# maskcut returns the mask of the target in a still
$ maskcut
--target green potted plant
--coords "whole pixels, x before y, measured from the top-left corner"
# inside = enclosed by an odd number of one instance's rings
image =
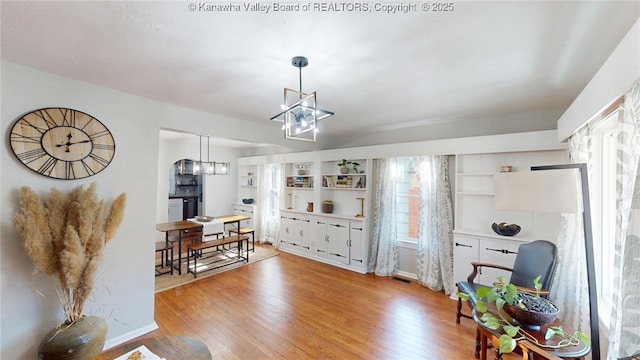
[[[358,162],[352,161],[354,162],[351,162],[353,172],[356,174],[363,174],[364,172],[364,170],[360,170],[359,168],[360,164]]]
[[[514,350],[519,340],[527,339],[536,345],[543,348],[549,348],[549,346],[538,342],[535,337],[528,333],[527,329],[539,329],[539,326],[551,323],[556,317],[558,313],[557,307],[548,300],[539,296],[542,286],[540,282],[541,275],[534,279],[535,292],[519,291],[514,284],[505,284],[503,277],[498,277],[498,282],[494,283],[493,287],[481,287],[476,292],[477,301],[475,309],[483,326],[493,330],[503,329],[504,333],[499,339],[499,353],[509,353]],[[551,326],[544,335],[546,340],[558,335],[562,338],[554,348],[558,348],[582,343],[588,345],[590,341],[586,334],[579,331],[569,334],[560,327]],[[464,301],[469,300],[469,295],[458,291],[458,296]],[[495,303],[495,310],[491,309],[486,305],[490,303]]]
[[[341,162],[337,164],[340,168],[340,172],[343,174],[347,174],[350,172],[349,165],[350,165],[354,164],[352,162],[345,159],[341,159],[343,160]]]

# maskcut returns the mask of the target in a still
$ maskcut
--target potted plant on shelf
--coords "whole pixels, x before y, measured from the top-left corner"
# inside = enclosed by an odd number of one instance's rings
[[[498,277],[498,282],[494,283],[493,287],[481,287],[476,292],[477,301],[475,309],[483,326],[493,330],[503,329],[504,333],[499,339],[499,353],[509,353],[514,350],[519,340],[527,339],[536,345],[543,348],[549,348],[549,346],[538,342],[536,338],[527,332],[528,328],[538,330],[540,326],[552,323],[559,312],[558,308],[549,300],[540,296],[541,285],[539,276],[534,279],[535,292],[519,291],[514,284],[505,284],[503,277]],[[568,334],[560,327],[551,326],[544,335],[546,340],[558,335],[562,338],[555,347],[558,348],[582,343],[588,345],[590,341],[585,333],[577,331],[572,334]],[[469,295],[458,291],[458,296],[464,301],[469,300]],[[495,310],[490,310],[487,303],[495,303]]]
[[[343,174],[347,174],[350,172],[349,165],[353,164],[352,163],[352,162],[345,159],[341,159],[343,160],[341,162],[337,164],[340,168],[340,172]]]
[[[359,168],[360,164],[359,163],[354,161],[355,162],[351,162],[353,172],[356,174],[363,174],[364,172],[364,170],[360,170]]]

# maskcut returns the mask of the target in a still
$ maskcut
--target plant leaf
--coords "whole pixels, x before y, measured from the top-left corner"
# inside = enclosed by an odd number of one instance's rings
[[[508,336],[512,337],[516,336],[516,335],[520,329],[520,327],[519,326],[505,325],[503,328],[505,332]]]
[[[498,311],[502,310],[506,302],[503,298],[499,298],[495,301]]]
[[[485,303],[482,301],[477,301],[476,306],[476,310],[481,313],[485,313],[487,312],[487,308]]]
[[[590,345],[590,340],[587,335],[583,332],[579,331],[577,331],[574,335],[581,343],[586,345]]]
[[[469,295],[465,293],[461,292],[457,292],[457,296],[463,301],[468,301],[469,299]]]
[[[545,340],[548,340],[557,334],[556,333],[551,327],[549,328],[548,328],[544,336]]]
[[[486,298],[490,290],[488,287],[479,287],[476,291],[476,297],[481,298]]]
[[[511,337],[505,334],[504,334],[500,336],[499,341],[499,350],[501,354],[506,353],[510,353],[515,349],[516,345],[516,341]]]
[[[483,323],[484,326],[490,329],[495,330],[499,329],[500,327],[500,322],[492,315],[488,313],[486,313],[482,316],[485,320]]]
[[[517,288],[512,284],[507,284],[504,288],[505,291],[504,296],[505,300],[511,305],[514,305],[517,299]]]
[[[487,294],[487,300],[490,302],[496,301],[496,300],[500,298],[500,297],[496,289],[495,288],[491,288]]]
[[[541,277],[541,275],[538,275],[533,281],[534,287],[536,290],[536,294],[538,297],[540,296],[539,291],[541,290],[542,286],[542,285],[540,281]]]

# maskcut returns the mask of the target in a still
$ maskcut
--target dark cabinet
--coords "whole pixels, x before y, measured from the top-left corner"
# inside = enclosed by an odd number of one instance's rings
[[[182,215],[184,218],[184,220],[188,219],[192,219],[198,215],[198,198],[196,197],[191,197],[189,198],[183,198],[182,201]]]
[[[196,217],[197,216],[198,208],[198,201],[197,197],[192,197],[188,198],[183,198],[183,220]]]

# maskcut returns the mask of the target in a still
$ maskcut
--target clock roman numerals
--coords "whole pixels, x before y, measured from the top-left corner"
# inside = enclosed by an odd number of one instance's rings
[[[76,127],[76,111],[73,111],[69,109],[60,109],[61,112],[63,117],[62,124],[62,126]]]
[[[44,175],[50,176],[55,167],[58,162],[58,160],[52,157],[47,155],[48,159],[38,168],[37,172],[38,172]]]
[[[111,134],[108,130],[104,129],[105,130],[99,131],[97,132],[89,135],[91,139],[95,139],[100,137],[108,135],[110,136]]]
[[[40,136],[26,136],[22,134],[11,133],[10,140],[12,142],[17,142],[28,143],[39,144],[40,142]]]
[[[115,152],[115,145],[113,137],[109,130],[97,119],[81,111],[65,108],[46,108],[33,111],[19,118],[12,127],[9,138],[12,150],[18,160],[28,168],[44,176],[60,179],[81,179],[97,174],[106,168],[114,158]]]
[[[44,121],[48,129],[50,129],[59,126],[59,125],[53,117],[49,114],[48,109],[44,109],[31,113],[37,116]]]
[[[21,162],[25,163],[29,163],[33,161],[37,160],[43,157],[43,156],[47,156],[47,154],[44,149],[40,148],[36,148],[38,149],[28,150],[16,155]]]

